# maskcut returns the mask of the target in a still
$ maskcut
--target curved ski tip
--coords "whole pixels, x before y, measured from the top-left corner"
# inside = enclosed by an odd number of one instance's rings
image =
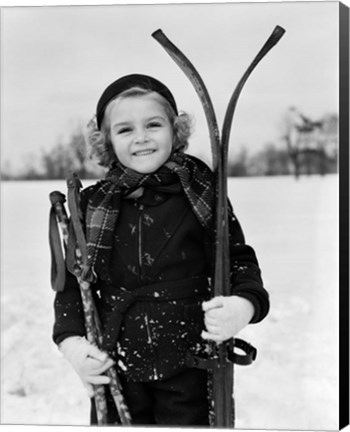
[[[282,37],[282,35],[287,31],[284,28],[278,25],[277,24],[274,30],[274,32],[277,36]]]
[[[152,33],[151,36],[155,38],[157,37],[157,35],[163,34],[163,31],[160,29],[158,29]]]

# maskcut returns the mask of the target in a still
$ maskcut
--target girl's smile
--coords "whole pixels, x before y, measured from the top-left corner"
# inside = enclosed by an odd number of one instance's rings
[[[146,95],[116,99],[115,103],[110,112],[110,127],[111,140],[114,150],[118,159],[123,165],[136,171],[145,174],[154,172],[166,162],[171,154],[173,142],[173,130],[171,124],[160,99],[162,97],[155,93],[150,93]]]

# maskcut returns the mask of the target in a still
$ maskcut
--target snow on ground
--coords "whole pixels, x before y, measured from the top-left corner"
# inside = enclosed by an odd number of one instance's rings
[[[235,367],[236,428],[240,429],[338,430],[338,179],[335,175],[325,177],[302,177],[298,182],[291,177],[229,179],[230,195],[237,215],[245,232],[247,242],[255,248],[261,265],[266,286],[271,296],[271,312],[263,322],[247,328],[239,335],[258,348],[258,359],[249,367]],[[2,182],[1,223],[1,424],[69,425],[87,425],[89,421],[89,403],[78,377],[58,352],[51,340],[54,294],[50,287],[50,260],[48,242],[49,193],[56,189],[66,192],[65,182]]]

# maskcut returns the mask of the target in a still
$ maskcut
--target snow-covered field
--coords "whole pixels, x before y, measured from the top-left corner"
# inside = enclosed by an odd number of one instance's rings
[[[236,213],[245,231],[247,242],[254,246],[262,268],[265,284],[271,295],[271,312],[263,322],[245,329],[240,336],[258,348],[258,358],[252,366],[235,368],[236,428],[241,429],[333,430],[338,429],[338,223],[338,176],[304,177],[297,181],[290,177],[231,179],[229,184],[230,194]],[[87,425],[89,421],[89,403],[79,379],[60,355],[51,340],[54,294],[50,287],[50,262],[48,240],[49,193],[56,189],[66,192],[65,182],[10,182],[1,184],[1,424],[73,425]]]

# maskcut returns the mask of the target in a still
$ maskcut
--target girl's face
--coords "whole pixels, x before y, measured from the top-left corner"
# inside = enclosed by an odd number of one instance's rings
[[[173,137],[173,130],[168,117],[163,106],[159,100],[160,96],[156,93],[150,93],[145,95],[116,99],[110,113],[110,134],[112,145],[117,157],[121,164],[140,173],[146,174],[154,172],[167,161],[172,151]]]

